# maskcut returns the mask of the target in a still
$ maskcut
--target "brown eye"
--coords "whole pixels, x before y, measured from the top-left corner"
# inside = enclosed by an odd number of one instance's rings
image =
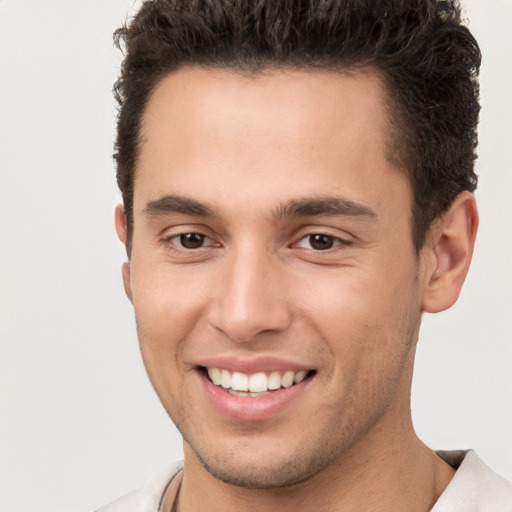
[[[298,247],[312,251],[324,251],[340,246],[349,246],[350,242],[335,236],[324,233],[314,233],[305,236],[296,243],[296,247]]]
[[[316,234],[307,236],[309,243],[310,247],[316,250],[325,250],[329,249],[334,246],[335,238],[331,236],[323,234]]]
[[[179,244],[183,247],[187,249],[196,249],[202,247],[207,237],[204,235],[197,233],[187,233],[179,235]]]

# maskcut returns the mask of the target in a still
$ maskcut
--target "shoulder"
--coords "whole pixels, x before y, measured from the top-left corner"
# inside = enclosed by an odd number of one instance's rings
[[[154,478],[145,486],[139,489],[133,491],[110,503],[100,508],[95,512],[158,512],[159,507],[164,493],[169,484],[172,480],[183,467],[182,460],[173,464],[168,467]]]
[[[452,480],[432,510],[432,512],[512,512],[512,483],[506,480],[495,473],[481,460],[473,449],[466,452],[438,452],[441,457],[450,463],[459,458],[459,466]]]

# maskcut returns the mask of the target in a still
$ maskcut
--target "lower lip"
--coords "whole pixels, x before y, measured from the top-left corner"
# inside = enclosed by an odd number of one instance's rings
[[[200,371],[200,375],[203,387],[213,406],[222,415],[231,419],[248,422],[253,422],[267,420],[281,413],[303,394],[312,378],[308,378],[303,381],[288,388],[282,388],[259,397],[250,397],[233,395],[223,388],[215,385]]]

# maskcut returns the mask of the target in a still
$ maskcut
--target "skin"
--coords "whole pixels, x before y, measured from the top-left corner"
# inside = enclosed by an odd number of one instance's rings
[[[454,472],[415,436],[410,413],[410,393],[415,351],[422,311],[437,312],[451,306],[457,298],[469,265],[477,226],[477,213],[473,195],[463,192],[444,216],[434,223],[421,253],[415,253],[411,236],[411,190],[405,175],[387,157],[389,146],[384,93],[378,75],[368,70],[350,74],[275,70],[251,78],[229,71],[186,67],[159,82],[147,106],[142,125],[142,142],[135,182],[133,246],[129,261],[122,267],[125,289],[134,306],[142,355],[154,389],[184,438],[185,467],[177,507],[182,512],[198,510],[347,510],[430,510]],[[269,419],[248,422],[226,417],[216,410],[201,386],[200,362],[218,356],[251,360],[262,357],[277,358],[315,371],[296,399]],[[184,248],[180,234],[205,234],[202,247]],[[127,240],[123,207],[116,208],[116,228],[121,241]],[[321,250],[311,244],[315,234],[326,234],[333,247]],[[344,207],[331,210],[325,206],[336,201]],[[298,202],[311,208],[289,208]],[[173,505],[166,499],[164,511]]]

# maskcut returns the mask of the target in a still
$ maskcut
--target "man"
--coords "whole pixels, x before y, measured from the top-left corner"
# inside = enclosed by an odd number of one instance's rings
[[[104,511],[342,511],[512,510],[512,486],[489,470],[474,452],[435,453],[418,439],[411,424],[410,395],[414,358],[422,312],[441,312],[456,302],[471,260],[477,227],[475,158],[480,50],[468,30],[461,25],[458,5],[430,0],[365,1],[356,0],[277,2],[270,0],[156,0],[145,2],[132,22],[116,34],[127,50],[116,91],[120,106],[116,158],[123,205],[116,209],[116,230],[129,255],[123,269],[124,288],[134,307],[143,359],[155,391],[184,438],[184,459],[147,486],[100,510]]]

